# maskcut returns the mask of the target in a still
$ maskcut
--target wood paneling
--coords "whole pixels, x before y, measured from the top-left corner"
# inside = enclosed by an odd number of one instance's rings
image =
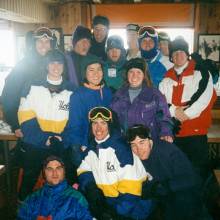
[[[77,25],[91,26],[90,25],[90,4],[85,2],[86,3],[67,3],[59,6],[53,7],[51,7],[52,15],[49,22],[49,26],[54,27],[62,27],[65,34],[72,34],[73,31]]]

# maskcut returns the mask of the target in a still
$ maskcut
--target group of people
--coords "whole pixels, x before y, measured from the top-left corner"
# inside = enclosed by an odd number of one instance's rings
[[[120,36],[107,37],[110,24],[107,17],[97,15],[93,18],[92,31],[84,26],[78,25],[72,35],[73,50],[65,54],[54,47],[56,43],[52,32],[49,28],[41,27],[34,31],[32,37],[32,44],[23,60],[17,64],[7,78],[1,99],[5,119],[11,126],[16,136],[20,138],[19,145],[23,178],[18,198],[22,204],[18,212],[18,219],[90,219],[94,217],[99,220],[143,219],[188,220],[211,219],[204,206],[201,194],[203,184],[209,174],[207,131],[211,123],[211,110],[216,97],[211,74],[202,61],[191,59],[187,42],[181,36],[172,41],[165,32],[158,34],[153,27],[128,24],[126,28],[127,32],[129,49],[125,50],[123,41]],[[32,194],[33,188],[41,171],[46,182],[42,188]],[[76,186],[77,190],[68,184]]]

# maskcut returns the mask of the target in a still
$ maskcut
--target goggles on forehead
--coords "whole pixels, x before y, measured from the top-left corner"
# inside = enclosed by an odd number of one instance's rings
[[[51,40],[53,39],[53,32],[49,29],[45,27],[43,28],[39,28],[39,29],[35,31],[34,36],[34,38],[40,39],[44,37],[45,37]]]
[[[89,112],[88,116],[90,121],[92,121],[92,122],[98,118],[102,118],[104,121],[109,122],[107,121],[112,121],[112,112],[108,109],[104,107],[96,107],[92,109]]]
[[[154,37],[152,38],[157,37],[158,37],[158,34],[154,28],[150,26],[144,26],[140,28],[138,34],[140,39],[141,38],[145,37],[146,33],[149,37]]]

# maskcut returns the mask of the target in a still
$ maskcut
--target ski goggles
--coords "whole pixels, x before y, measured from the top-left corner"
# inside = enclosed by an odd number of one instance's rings
[[[98,118],[102,118],[104,121],[109,122],[107,121],[112,121],[112,112],[108,109],[104,107],[96,107],[92,109],[89,112],[88,117],[91,122],[92,120],[92,122]]]
[[[53,40],[53,33],[50,29],[45,27],[42,27],[38,29],[34,32],[34,38],[40,39],[44,37],[49,38],[47,39]]]
[[[150,26],[144,26],[140,28],[138,34],[140,39],[141,38],[146,37],[146,35],[153,38],[158,37],[158,34],[154,28]]]
[[[151,140],[151,136],[149,128],[148,128],[143,125],[134,125],[134,126],[128,129],[126,134],[127,140],[129,143],[133,141],[134,141],[137,136],[142,139],[145,139],[150,138]]]

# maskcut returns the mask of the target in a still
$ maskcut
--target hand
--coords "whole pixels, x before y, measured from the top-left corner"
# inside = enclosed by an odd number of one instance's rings
[[[15,136],[19,138],[22,138],[24,136],[21,130],[22,129],[16,129],[15,132]]]
[[[171,136],[161,136],[160,139],[166,141],[170,143],[173,143],[173,137]]]
[[[176,118],[181,122],[183,122],[189,119],[189,117],[184,113],[184,109],[187,107],[177,107],[175,111],[175,118]]]

